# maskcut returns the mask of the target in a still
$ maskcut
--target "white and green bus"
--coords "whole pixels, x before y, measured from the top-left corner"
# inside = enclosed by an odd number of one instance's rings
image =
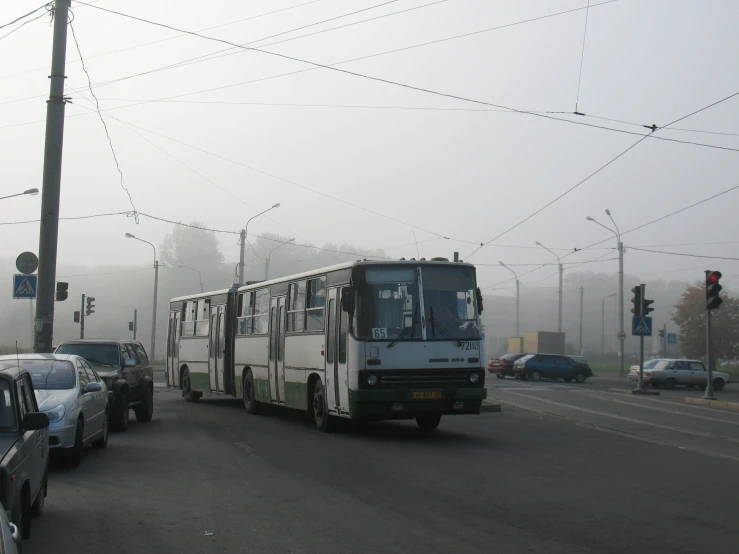
[[[478,414],[486,395],[480,320],[482,301],[473,265],[439,260],[357,261],[267,281],[171,299],[167,351],[167,385],[180,388],[185,399],[194,402],[206,393],[242,398],[247,412],[254,414],[267,403],[311,412],[320,430],[328,430],[339,417],[357,420],[414,419],[422,429],[435,429],[443,415]]]

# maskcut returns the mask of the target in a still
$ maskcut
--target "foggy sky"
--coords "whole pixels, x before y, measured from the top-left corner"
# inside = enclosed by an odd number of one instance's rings
[[[321,69],[114,111],[105,116],[127,186],[137,210],[176,221],[200,221],[215,228],[238,231],[250,217],[279,201],[283,206],[251,222],[249,233],[275,232],[304,244],[347,243],[399,257],[417,256],[411,228],[244,167],[249,166],[462,242],[415,229],[420,257],[465,255],[551,201],[635,142],[639,137],[513,113],[469,111],[495,109]],[[578,109],[586,114],[638,123],[663,125],[739,90],[736,69],[738,4],[730,0],[621,0],[590,9]],[[609,207],[623,232],[735,185],[739,159],[734,152],[648,139],[583,185],[468,260],[478,265],[479,284],[506,296],[513,293],[511,274],[497,264],[537,264],[555,260],[533,244],[539,240],[562,256],[611,235],[585,218],[588,214],[609,225],[604,209]],[[518,109],[573,112],[575,104],[586,11],[578,12],[341,65],[348,70]],[[264,48],[326,65],[584,6],[585,0],[448,0],[428,7]],[[44,124],[52,30],[43,18],[0,41],[0,196],[41,186]],[[78,216],[131,210],[98,115],[89,115],[90,97],[70,32],[67,50],[67,115],[64,146],[61,216]],[[228,48],[223,45],[188,36],[99,57],[106,53],[178,35],[173,32],[73,3],[74,27],[94,85]],[[253,52],[238,54],[95,88],[104,111],[140,100],[159,99],[309,68],[306,64]],[[171,224],[119,216],[60,223],[59,263],[77,267],[116,266],[142,267],[152,262],[149,246],[123,238],[127,231],[159,246]],[[624,237],[627,246],[735,258],[737,236],[737,191]],[[101,0],[98,5],[193,31],[301,4],[306,0],[167,2]],[[242,44],[381,3],[377,1],[319,0],[297,8],[203,32]],[[729,286],[739,274],[737,261],[670,256],[630,249],[626,256],[626,273],[642,278],[695,281],[706,268],[721,269]],[[739,96],[678,123],[674,127],[726,133],[738,132]],[[22,250],[38,251],[38,224],[0,226],[0,258],[14,259]],[[426,0],[400,0],[378,8],[261,42],[256,46],[430,3]],[[0,223],[39,218],[41,196],[0,200]],[[605,261],[577,267],[612,275],[617,271],[613,239],[596,249],[572,254],[564,262],[584,262],[603,255]],[[658,136],[739,148],[739,137],[663,129]],[[37,0],[1,3],[0,25],[38,6]],[[558,282],[554,265],[521,278],[525,286],[551,286]],[[201,103],[203,102],[444,108],[449,111]],[[245,165],[237,165],[114,120],[113,116]],[[235,235],[220,235],[220,248],[229,263],[239,260]],[[647,129],[594,118],[556,116],[640,133]],[[522,273],[536,266],[513,266]]]

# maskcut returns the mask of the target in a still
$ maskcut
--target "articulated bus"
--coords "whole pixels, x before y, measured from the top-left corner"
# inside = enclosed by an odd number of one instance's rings
[[[478,414],[486,396],[482,339],[479,315],[483,306],[474,266],[438,258],[430,260],[357,261],[272,280],[171,299],[167,347],[167,385],[180,388],[185,399],[194,403],[205,393],[243,398],[245,409],[254,415],[265,404],[279,405],[311,412],[319,429],[326,432],[340,417],[358,420],[415,419],[419,427],[430,431],[438,426],[442,415]]]

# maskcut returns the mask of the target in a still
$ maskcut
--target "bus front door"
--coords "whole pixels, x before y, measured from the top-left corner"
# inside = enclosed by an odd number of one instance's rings
[[[170,313],[170,317],[168,331],[167,354],[167,385],[173,387],[179,387],[178,375],[179,359],[180,320],[180,312]]]
[[[336,288],[328,290],[328,322],[326,338],[326,383],[329,411],[336,413],[349,413],[348,395],[347,335],[349,314],[341,309],[341,289]]]
[[[210,320],[208,350],[208,370],[210,382],[210,391],[218,391],[218,373],[217,368],[219,360],[217,355],[218,351],[218,306],[212,306],[210,313]]]
[[[285,403],[285,373],[284,369],[285,345],[286,319],[286,296],[271,299],[270,318],[271,316],[270,335],[270,363],[272,387],[272,402]]]

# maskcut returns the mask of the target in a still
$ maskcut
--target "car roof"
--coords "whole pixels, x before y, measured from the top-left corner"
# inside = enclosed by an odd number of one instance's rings
[[[109,344],[132,343],[139,343],[139,340],[121,339],[78,339],[74,340],[65,341],[59,344],[59,346],[69,344]]]

